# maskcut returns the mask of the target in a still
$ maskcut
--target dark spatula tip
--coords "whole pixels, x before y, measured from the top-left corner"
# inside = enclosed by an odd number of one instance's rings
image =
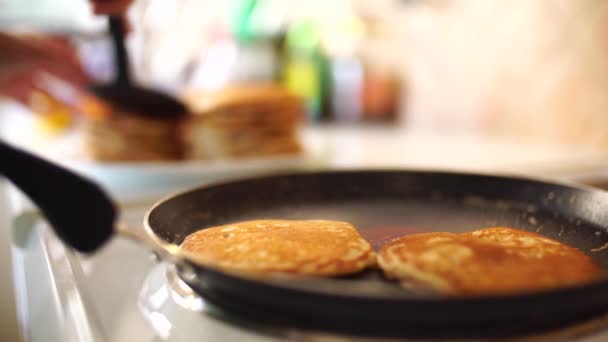
[[[109,103],[117,110],[121,110],[137,116],[169,119],[182,117],[187,114],[187,109],[182,103],[163,93],[142,88],[135,88],[127,86],[124,87],[111,84],[109,85],[100,85],[92,87],[91,90],[101,99]]]

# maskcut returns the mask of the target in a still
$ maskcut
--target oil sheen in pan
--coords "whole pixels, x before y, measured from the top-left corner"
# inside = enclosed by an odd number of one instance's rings
[[[408,234],[433,231],[462,232],[493,226],[507,226],[537,232],[562,242],[579,248],[593,258],[596,253],[590,251],[606,243],[608,236],[594,227],[579,220],[566,219],[547,211],[543,211],[533,206],[484,200],[480,198],[472,197],[460,201],[452,200],[419,200],[413,199],[395,200],[389,199],[336,201],[323,203],[291,204],[224,219],[232,222],[251,219],[269,218],[341,220],[353,223],[364,237],[377,248],[394,238]],[[342,294],[393,298],[397,297],[429,296],[434,294],[427,292],[401,288],[397,283],[385,280],[378,270],[369,270],[349,277],[297,280],[289,281],[288,286],[332,294]],[[608,266],[598,258],[594,258],[604,268]]]

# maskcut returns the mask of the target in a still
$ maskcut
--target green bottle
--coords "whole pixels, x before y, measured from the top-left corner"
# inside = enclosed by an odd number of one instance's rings
[[[320,35],[317,27],[312,20],[302,20],[294,23],[288,28],[285,39],[285,55],[283,63],[283,81],[285,86],[294,93],[302,98],[305,104],[310,121],[317,121],[321,118],[323,111],[324,89],[324,58],[320,48]]]

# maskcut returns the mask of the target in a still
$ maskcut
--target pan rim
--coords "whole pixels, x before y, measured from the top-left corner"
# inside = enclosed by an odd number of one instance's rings
[[[236,275],[205,265],[196,262],[184,254],[184,259],[190,264],[195,265],[200,271],[209,271],[231,279],[258,286],[264,286],[271,290],[292,291],[301,294],[311,295],[328,298],[339,298],[343,300],[367,301],[385,304],[390,303],[399,303],[411,305],[482,305],[490,303],[537,300],[541,300],[558,296],[569,296],[583,291],[588,292],[593,292],[601,290],[608,291],[608,277],[603,277],[597,280],[578,285],[497,295],[483,295],[462,297],[454,296],[392,298],[356,296],[345,294],[330,294],[306,290]],[[168,245],[173,245],[156,234],[150,224],[150,217],[155,210],[163,204],[171,200],[202,189],[219,187],[237,182],[252,182],[277,177],[295,177],[315,174],[319,175],[342,174],[347,173],[351,174],[375,172],[382,173],[402,173],[433,174],[451,176],[478,176],[495,179],[536,182],[542,184],[562,187],[574,190],[579,190],[607,195],[606,191],[572,181],[557,180],[546,177],[529,176],[490,172],[473,172],[454,170],[419,168],[373,168],[336,168],[321,170],[309,170],[290,172],[279,172],[247,177],[238,177],[225,180],[214,181],[174,192],[163,197],[152,205],[145,214],[143,220],[144,229],[149,238],[161,248],[166,249]]]
[[[236,177],[228,179],[211,181],[211,182],[171,192],[157,200],[152,205],[146,212],[143,219],[146,224],[151,213],[160,205],[172,199],[206,187],[217,187],[230,184],[236,182],[261,180],[273,177],[284,177],[314,174],[358,173],[373,172],[400,173],[400,172],[415,173],[441,174],[444,175],[480,176],[498,179],[500,178],[523,181],[532,181],[546,184],[547,185],[556,185],[579,190],[607,193],[607,191],[570,180],[559,180],[548,177],[534,176],[528,176],[519,174],[505,173],[499,173],[488,171],[471,172],[452,169],[410,168],[388,168],[368,167],[358,168],[343,167],[318,170],[305,170],[290,172],[274,172],[261,175],[245,176]]]

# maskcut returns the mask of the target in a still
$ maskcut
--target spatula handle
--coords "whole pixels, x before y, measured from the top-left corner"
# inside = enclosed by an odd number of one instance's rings
[[[91,181],[68,170],[0,141],[0,174],[5,176],[20,189],[37,205],[59,237],[68,245],[82,252],[92,252],[106,242],[113,235],[116,216],[116,210],[111,200],[100,187]]]
[[[120,16],[110,15],[108,18],[109,29],[113,44],[114,52],[114,57],[116,65],[116,74],[114,82],[116,86],[128,87],[130,84],[130,77],[129,60],[124,38],[125,34],[123,20]]]

